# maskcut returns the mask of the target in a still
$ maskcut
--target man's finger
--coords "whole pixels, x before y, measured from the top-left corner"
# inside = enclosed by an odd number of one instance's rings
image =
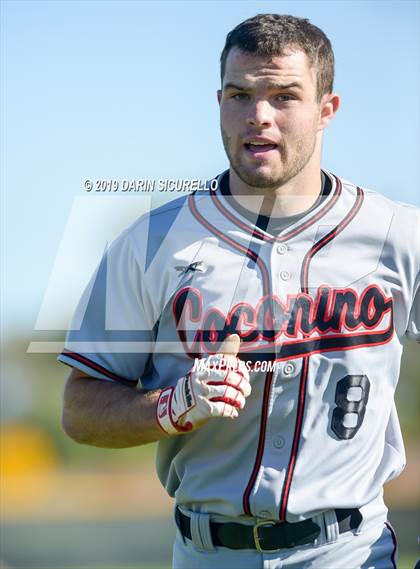
[[[238,334],[232,334],[227,337],[222,344],[218,353],[235,356],[236,357],[239,351],[240,345],[240,338]]]

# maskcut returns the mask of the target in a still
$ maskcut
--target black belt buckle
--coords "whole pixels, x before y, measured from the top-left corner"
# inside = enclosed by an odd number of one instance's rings
[[[266,526],[273,526],[277,525],[277,522],[271,521],[262,521],[258,523],[253,527],[253,534],[255,546],[257,550],[261,553],[268,552],[277,552],[281,550],[283,548],[268,549],[264,549],[261,545],[261,538],[258,532],[259,528]]]

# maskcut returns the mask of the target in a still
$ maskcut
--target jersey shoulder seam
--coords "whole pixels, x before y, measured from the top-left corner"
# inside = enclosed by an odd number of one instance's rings
[[[342,184],[345,189],[355,191],[359,187],[368,195],[373,195],[385,203],[392,208],[396,208],[399,210],[403,208],[407,208],[416,211],[420,211],[419,207],[415,205],[393,199],[376,190],[364,186],[350,181],[342,177],[336,176],[341,179]],[[328,170],[325,171],[329,172]]]

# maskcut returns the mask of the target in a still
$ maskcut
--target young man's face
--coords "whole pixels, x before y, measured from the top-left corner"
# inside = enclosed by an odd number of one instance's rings
[[[266,58],[245,53],[234,47],[228,54],[222,90],[218,94],[220,105],[222,138],[231,166],[241,180],[251,186],[263,188],[275,188],[287,182],[304,168],[314,153],[317,140],[317,134],[325,125],[321,125],[321,114],[322,102],[317,101],[316,82],[316,70],[310,67],[306,54],[301,51],[288,51],[285,55]]]

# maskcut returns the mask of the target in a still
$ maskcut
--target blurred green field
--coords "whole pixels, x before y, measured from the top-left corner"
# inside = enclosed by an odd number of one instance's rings
[[[5,568],[16,569],[170,569],[175,531],[175,526],[171,518],[157,518],[147,520],[101,521],[88,521],[74,520],[73,522],[25,523],[8,524],[1,527],[0,536],[2,560],[5,564]],[[390,519],[397,532],[399,547],[399,569],[413,569],[415,564],[418,528],[418,511],[406,511],[392,514]]]
[[[415,564],[418,558],[414,557],[406,556],[402,556],[399,560],[398,565],[398,569],[414,569]]]
[[[138,565],[131,565],[110,566],[96,566],[98,567],[87,566],[79,567],[81,566],[66,567],[61,569],[172,569],[169,565],[164,566]],[[398,562],[398,569],[414,569],[415,564],[417,559],[413,556],[402,556]],[[237,568],[231,567],[231,569],[241,569]]]

